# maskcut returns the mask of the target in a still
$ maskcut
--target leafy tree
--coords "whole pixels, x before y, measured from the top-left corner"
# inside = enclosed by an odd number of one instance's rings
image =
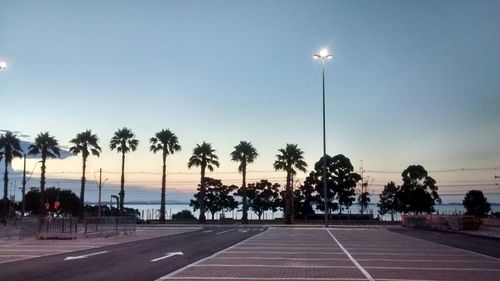
[[[307,163],[303,159],[303,151],[295,144],[287,144],[284,149],[279,149],[279,154],[276,155],[277,159],[274,164],[275,170],[284,170],[287,174],[286,180],[285,199],[285,207],[284,209],[285,221],[287,224],[291,224],[293,220],[293,193],[291,184],[292,176],[296,175],[296,169],[304,172],[306,171]]]
[[[51,187],[46,189],[45,193],[46,195],[46,200],[41,207],[40,204],[40,200],[41,194],[39,190],[35,188],[31,188],[29,192],[28,191],[25,198],[26,200],[26,210],[34,214],[39,214],[41,209],[43,209],[55,216],[78,216],[80,211],[79,205],[80,199],[70,190],[62,190],[59,188]],[[59,205],[56,209],[56,202],[59,202]]]
[[[101,149],[98,143],[98,138],[96,134],[92,134],[91,130],[87,130],[84,132],[78,133],[75,138],[70,141],[73,145],[69,150],[75,155],[82,154],[82,176],[81,180],[80,201],[79,208],[80,218],[83,218],[84,214],[85,183],[86,183],[86,164],[88,156],[92,154],[93,155],[99,157],[100,155]]]
[[[29,155],[41,155],[41,168],[40,191],[39,203],[40,209],[39,213],[42,217],[45,213],[44,206],[46,200],[45,195],[45,186],[46,176],[45,178],[46,170],[46,162],[47,158],[55,158],[60,157],[60,150],[58,142],[53,136],[50,136],[48,132],[43,133],[39,133],[35,139],[34,143],[29,146]]]
[[[243,197],[245,191],[249,201],[249,206],[255,213],[260,221],[262,214],[266,211],[271,210],[275,213],[280,205],[280,200],[279,189],[280,185],[276,183],[274,184],[266,180],[261,180],[260,182],[249,184],[247,189],[240,188],[236,194]]]
[[[4,200],[8,199],[8,166],[11,165],[13,158],[22,158],[22,150],[20,146],[20,140],[11,132],[7,132],[4,134],[0,135],[0,150],[2,150],[2,154],[5,166],[4,175],[4,194],[3,198]]]
[[[394,215],[398,208],[398,203],[396,197],[397,191],[398,193],[398,188],[395,183],[391,181],[386,185],[385,185],[383,190],[381,194],[379,195],[380,199],[378,204],[377,204],[379,208],[379,213],[384,216],[387,212],[391,214],[391,221],[394,221]]]
[[[157,132],[155,136],[150,139],[150,150],[154,153],[161,151],[162,155],[162,159],[163,163],[162,170],[162,179],[161,196],[160,217],[159,219],[160,223],[165,223],[165,204],[166,182],[166,157],[169,155],[181,150],[181,146],[179,145],[177,136],[174,133],[167,129],[164,129],[159,132]]]
[[[209,143],[203,142],[201,145],[197,144],[197,146],[193,149],[193,153],[188,162],[188,168],[197,167],[201,167],[201,177],[199,191],[199,197],[196,198],[198,201],[200,211],[199,220],[200,223],[205,223],[206,218],[205,215],[205,195],[206,189],[205,178],[205,174],[207,167],[210,172],[214,170],[213,166],[219,167],[218,157],[215,153],[215,151]]]
[[[188,210],[183,210],[179,212],[172,215],[172,220],[192,220],[196,219],[194,215]]]
[[[243,225],[248,223],[248,206],[246,190],[246,172],[247,164],[253,163],[258,154],[256,150],[250,142],[240,141],[240,143],[234,147],[235,151],[231,152],[231,157],[233,161],[241,162],[238,168],[238,172],[242,173],[242,184],[241,188],[242,192],[242,202],[243,208],[242,221]]]
[[[354,169],[349,159],[343,155],[339,154],[332,158],[332,162],[330,167],[332,174],[333,187],[335,192],[337,196],[337,200],[339,205],[339,212],[342,213],[343,207],[344,205],[346,209],[349,209],[352,204],[354,200],[355,192],[355,188],[357,184],[361,179],[360,175],[354,172],[353,173]]]
[[[434,179],[428,175],[427,171],[421,165],[411,165],[402,172],[403,184],[399,189],[396,195],[398,203],[398,211],[406,213],[413,212],[419,214],[424,212],[429,213],[433,212],[435,203],[441,203],[441,200],[437,192],[438,188]]]
[[[358,203],[361,207],[361,212],[362,216],[364,214],[364,210],[366,210],[371,200],[369,196],[370,196],[369,192],[367,191],[363,191],[358,197]]]
[[[112,138],[110,142],[110,150],[116,150],[117,152],[122,154],[121,177],[121,182],[119,195],[120,197],[120,214],[124,214],[124,200],[125,194],[124,187],[125,179],[124,175],[125,165],[125,154],[131,151],[136,151],[139,141],[135,138],[135,134],[128,128],[125,127],[117,130]]]
[[[312,206],[318,203],[318,199],[316,194],[315,187],[310,182],[306,180],[302,185],[300,185],[298,189],[294,190],[294,217],[304,218],[308,215],[315,214],[314,210]]]
[[[466,194],[463,200],[463,204],[467,211],[466,214],[469,215],[473,215],[477,217],[486,217],[491,210],[491,205],[487,202],[487,198],[484,195],[482,191],[478,190],[469,190]]]
[[[329,210],[330,211],[338,209],[341,215],[343,209],[349,209],[352,205],[355,199],[355,188],[357,184],[361,179],[360,175],[354,172],[354,168],[351,163],[350,159],[341,154],[332,157],[326,155],[327,194],[327,202]],[[325,211],[324,201],[323,172],[323,157],[321,157],[319,161],[315,163],[315,169],[306,180],[309,183],[314,186],[318,195],[316,198],[318,209]]]
[[[231,194],[231,193],[237,189],[238,187],[234,185],[228,186],[222,184],[221,180],[207,177],[205,179],[205,192],[203,198],[201,191],[201,184],[198,189],[198,193],[195,196],[195,200],[191,200],[190,204],[195,210],[200,209],[200,203],[203,199],[203,205],[210,213],[213,221],[216,212],[220,212],[226,210],[233,210],[239,205]]]

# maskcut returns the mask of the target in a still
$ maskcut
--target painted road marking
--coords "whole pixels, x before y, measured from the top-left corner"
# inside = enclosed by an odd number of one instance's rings
[[[78,256],[73,256],[67,257],[63,260],[70,260],[81,259],[88,258],[88,257],[97,255],[102,254],[108,253],[110,251],[100,251],[102,252],[98,252],[90,254]]]
[[[303,265],[280,265],[258,264],[246,264],[243,266],[248,267],[260,267],[281,268],[325,268],[346,269],[353,269],[357,267],[353,266],[325,266]],[[195,265],[192,265],[192,267],[241,267],[244,265],[238,264],[199,264]]]
[[[174,252],[170,253],[166,253],[165,256],[160,257],[155,259],[152,259],[151,262],[154,262],[164,259],[177,255],[183,255],[183,252]]]
[[[213,231],[214,230],[205,230],[202,232],[207,233],[209,233]]]
[[[275,257],[240,257],[237,259],[246,260],[274,260],[295,261],[345,261],[349,259],[341,258],[295,258]],[[212,259],[217,260],[233,260],[236,258],[232,257],[215,257]]]
[[[216,235],[218,235],[232,231],[234,231],[234,229],[228,229],[230,230],[226,230],[221,232],[217,232]]]
[[[375,281],[375,279],[358,263],[350,254],[335,237],[330,231],[329,228],[327,231],[334,240],[338,245],[344,252],[349,258],[363,274],[369,281]]]
[[[307,278],[299,277],[301,278],[285,277],[287,278],[275,277],[268,277],[264,278],[254,277],[224,277],[218,276],[217,278],[209,277],[173,277],[163,277],[155,281],[164,280],[215,280],[213,279],[222,280],[287,280],[310,281],[334,281],[338,280],[347,281],[366,281],[366,278],[344,278],[346,277],[338,278],[334,278],[330,277],[326,278],[319,277]],[[391,279],[393,280],[385,279],[379,279],[377,280],[392,281],[401,281],[401,279]],[[436,281],[434,280],[410,280],[413,281]]]
[[[179,277],[172,277],[179,273],[193,266],[195,266],[218,255],[238,246],[244,243],[245,242],[260,236],[269,231],[270,230],[266,230],[266,231],[260,233],[254,236],[252,236],[237,243],[231,246],[213,254],[213,255],[206,257],[186,266],[185,266],[166,275],[155,280],[155,281],[159,281],[171,279],[176,279]],[[232,278],[225,279],[228,280],[234,280],[239,278],[230,277]],[[217,279],[221,280],[225,278],[218,277]],[[254,278],[252,279],[247,279],[250,280],[257,280]],[[194,279],[192,278],[183,278],[186,279]]]

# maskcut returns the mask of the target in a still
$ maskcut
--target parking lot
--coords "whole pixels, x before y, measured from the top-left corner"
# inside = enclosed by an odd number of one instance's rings
[[[0,264],[8,262],[58,254],[95,248],[151,238],[155,237],[171,235],[193,231],[201,228],[199,227],[138,227],[134,233],[127,235],[122,235],[105,238],[79,239],[73,240],[38,240],[34,237],[22,239],[0,239]]]
[[[305,228],[289,228],[277,227],[250,238],[211,256],[182,268],[157,280],[305,280],[472,280],[497,280],[500,275],[500,259],[391,232],[384,229],[354,228],[345,229]]]

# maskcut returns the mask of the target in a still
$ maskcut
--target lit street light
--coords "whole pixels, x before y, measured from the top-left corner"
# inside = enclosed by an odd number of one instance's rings
[[[323,49],[319,51],[320,52],[312,57],[315,59],[321,60],[322,66],[322,84],[323,92],[322,90],[323,112],[323,183],[324,187],[325,221],[325,227],[328,227],[328,218],[329,212],[327,194],[327,188],[326,165],[326,138],[325,115],[325,68],[324,63],[325,65],[325,60],[328,60],[332,58],[332,56],[327,49]]]
[[[7,63],[2,61],[0,63],[0,70],[2,70],[6,68],[7,67]]]

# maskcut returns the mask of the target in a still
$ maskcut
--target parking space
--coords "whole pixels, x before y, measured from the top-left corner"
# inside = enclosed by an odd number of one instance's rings
[[[34,238],[28,238],[20,240],[6,239],[0,239],[0,264],[3,263],[51,255],[95,248],[111,245],[169,235],[173,235],[196,230],[201,229],[200,227],[138,227],[135,233],[105,238],[78,239],[74,240],[38,240]]]
[[[157,280],[312,280],[454,280],[497,280],[500,275],[500,260],[495,258],[418,239],[391,232],[383,229],[350,228],[346,229],[302,228],[272,228],[267,231],[243,241],[212,256],[187,266]]]
[[[337,239],[360,265],[376,280],[497,280],[500,275],[500,260],[492,257],[415,238],[383,230],[365,229],[333,230]]]

